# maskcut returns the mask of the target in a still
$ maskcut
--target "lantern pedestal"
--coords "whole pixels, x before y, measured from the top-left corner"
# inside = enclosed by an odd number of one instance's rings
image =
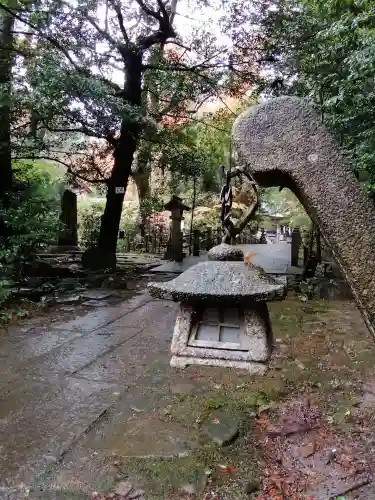
[[[171,366],[178,367],[184,367],[192,364],[230,367],[247,370],[251,373],[258,374],[264,373],[266,367],[265,362],[269,359],[272,349],[272,335],[267,306],[264,302],[251,308],[209,307],[204,309],[198,304],[193,305],[181,304],[180,311],[177,317],[173,334],[171,349],[173,356],[171,360]]]

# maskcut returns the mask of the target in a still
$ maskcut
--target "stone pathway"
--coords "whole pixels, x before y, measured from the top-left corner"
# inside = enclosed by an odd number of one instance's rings
[[[38,474],[61,459],[78,439],[98,420],[102,418],[108,410],[148,367],[160,352],[167,353],[174,319],[175,309],[174,305],[154,301],[143,292],[130,299],[115,305],[106,304],[106,307],[88,308],[80,307],[74,316],[63,308],[41,319],[37,318],[24,322],[20,328],[11,327],[7,334],[0,335],[0,437],[0,454],[0,487],[14,487],[28,483]],[[98,295],[91,291],[92,300],[107,296],[101,290]],[[150,320],[155,327],[150,330]]]
[[[277,244],[242,244],[237,246],[245,253],[255,253],[253,260],[254,264],[265,269],[266,273],[270,274],[291,275],[297,275],[302,274],[303,269],[291,266],[290,261],[291,245],[284,243]],[[163,273],[167,272],[174,273],[180,273],[199,262],[206,260],[207,256],[206,252],[201,252],[199,257],[187,256],[182,263],[168,262],[162,264],[152,269],[151,273]]]
[[[108,301],[105,307],[77,307],[74,314],[61,308],[43,318],[30,319],[0,337],[0,499],[79,500],[93,498],[93,492],[112,490],[120,484],[130,484],[148,500],[206,499],[245,500],[251,498],[276,499],[282,489],[291,488],[290,478],[296,476],[299,489],[291,489],[290,499],[307,499],[303,491],[318,492],[314,500],[357,484],[362,498],[373,498],[369,476],[375,465],[364,461],[363,449],[372,450],[373,411],[375,400],[371,376],[375,376],[373,365],[374,346],[354,305],[350,303],[300,302],[292,298],[271,307],[276,346],[270,371],[265,377],[255,377],[233,370],[193,367],[180,371],[169,368],[171,337],[177,306],[172,303],[152,300],[146,292]],[[306,428],[298,428],[300,417],[290,416],[286,432],[283,419],[294,403],[287,402],[308,395],[319,409]],[[337,473],[326,464],[326,474],[316,477],[309,457],[316,455],[317,461],[336,446],[339,456],[350,455],[350,467]],[[347,433],[366,436],[367,445],[360,441],[361,454],[346,453],[340,448]],[[309,434],[316,423],[325,431],[325,442],[321,435]],[[362,398],[362,382],[367,382]]]

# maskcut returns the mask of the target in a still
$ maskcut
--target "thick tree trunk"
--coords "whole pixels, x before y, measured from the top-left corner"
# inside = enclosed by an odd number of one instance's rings
[[[14,19],[12,15],[0,9],[0,114],[1,118],[0,125],[0,201],[4,198],[5,192],[11,188],[13,179],[12,172],[11,154],[10,131],[10,117],[11,95],[11,73],[13,61],[13,36],[12,31],[14,23]]]
[[[115,254],[122,210],[126,189],[131,171],[134,154],[136,150],[138,139],[130,134],[128,134],[128,140],[123,142],[127,145],[122,148],[119,147],[114,156],[114,164],[107,192],[105,209],[102,218],[98,246],[107,253],[111,254]],[[116,188],[123,188],[123,192],[116,193]]]
[[[115,256],[121,216],[124,198],[133,162],[134,154],[139,143],[140,132],[141,128],[139,122],[135,120],[130,120],[125,118],[122,123],[119,138],[114,151],[114,164],[108,186],[106,205],[102,219],[100,230],[98,246],[100,251],[106,256]],[[141,103],[142,73],[142,52],[130,52],[126,53],[127,59],[125,81],[125,87],[121,97],[129,104],[140,109]]]

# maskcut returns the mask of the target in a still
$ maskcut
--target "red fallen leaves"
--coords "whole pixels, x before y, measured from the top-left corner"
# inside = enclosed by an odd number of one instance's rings
[[[265,430],[268,425],[269,425],[269,421],[267,415],[264,413],[262,413],[258,415],[255,420],[257,425],[259,425],[261,429],[261,430]]]
[[[275,472],[265,479],[263,483],[262,495],[258,496],[258,500],[283,500],[287,498],[295,500],[306,500],[305,496],[299,494],[296,490],[296,478],[292,477],[288,477],[280,473]],[[300,490],[304,489],[305,485],[303,480],[303,484],[298,485]]]
[[[219,467],[220,472],[224,473],[233,474],[235,470],[235,465],[225,465],[219,464],[218,469]]]

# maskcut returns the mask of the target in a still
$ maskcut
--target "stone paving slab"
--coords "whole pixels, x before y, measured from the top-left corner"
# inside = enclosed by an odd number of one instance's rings
[[[59,460],[72,444],[118,397],[118,391],[116,386],[83,379],[70,378],[59,378],[58,383],[45,380],[37,380],[19,379],[14,385],[3,394],[0,400],[0,420],[1,450],[0,457],[1,483],[9,483],[15,485],[29,480],[35,474]]]
[[[139,330],[133,328],[129,328],[125,331],[118,330],[115,334],[103,334],[100,330],[75,339],[53,349],[47,353],[37,358],[32,359],[29,363],[25,364],[18,368],[19,373],[28,374],[41,375],[53,372],[59,372],[65,374],[72,374],[78,372],[84,367],[91,364],[100,356],[112,350],[138,334]]]
[[[164,315],[169,313],[173,314],[177,313],[176,305],[168,301],[159,301],[154,299],[143,306],[143,307],[136,310],[130,315],[125,315],[113,322],[111,326],[119,328],[120,327],[126,328],[131,327],[136,328],[143,327],[151,322],[155,324],[159,319],[164,317]],[[161,310],[164,313],[160,316]]]
[[[117,319],[136,313],[136,317],[128,322],[136,324],[140,317],[137,311],[152,300],[145,292],[115,307],[100,308],[96,311],[79,311],[79,315],[53,313],[48,316],[48,323],[40,324],[46,317],[27,321],[21,329],[12,328],[0,338],[1,351],[0,376],[0,487],[16,486],[48,468],[65,454],[72,445],[98,418],[104,414],[127,387],[124,378],[126,367],[116,372],[118,376],[112,381],[106,382],[103,377],[88,378],[91,365],[106,367],[102,358],[129,342],[135,353],[137,346],[136,338],[141,328],[125,327],[120,324],[113,326]],[[147,348],[152,356],[152,338],[147,340]],[[124,347],[123,356],[129,356],[129,350]],[[142,373],[137,371],[134,376],[138,376]],[[127,374],[128,382],[132,379]],[[16,495],[17,500],[22,497]]]

